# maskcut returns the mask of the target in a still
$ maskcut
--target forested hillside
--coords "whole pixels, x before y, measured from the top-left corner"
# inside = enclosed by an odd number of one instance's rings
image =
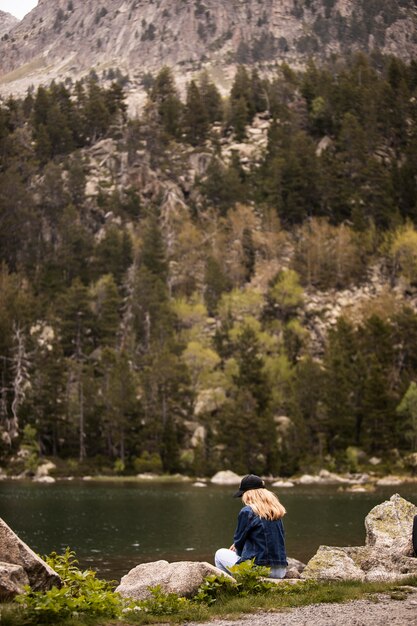
[[[107,76],[109,87],[102,87],[93,72],[87,80],[41,87],[20,100],[9,98],[0,107],[0,428],[0,464],[14,471],[35,466],[39,454],[58,459],[62,471],[183,472],[204,476],[220,469],[289,475],[301,469],[323,467],[354,470],[373,455],[382,456],[386,467],[411,468],[417,444],[417,62],[359,54],[346,61],[335,60],[321,68],[312,63],[301,73],[281,64],[270,79],[240,65],[229,97],[224,100],[206,74],[189,83],[185,100],[181,101],[170,69],[146,75],[147,103],[140,119],[127,119],[124,88],[127,78],[118,73]],[[373,297],[359,298],[354,306],[340,306],[329,323],[319,304],[327,296],[348,298],[358,290]],[[312,317],[323,332],[312,336]],[[368,287],[377,274],[378,290]]]

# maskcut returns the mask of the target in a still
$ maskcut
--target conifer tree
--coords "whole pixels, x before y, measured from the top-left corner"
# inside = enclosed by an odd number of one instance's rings
[[[213,316],[216,314],[218,304],[222,294],[230,289],[231,285],[230,281],[217,260],[213,256],[209,256],[206,262],[204,284],[205,284],[204,295],[205,302],[209,314]]]
[[[203,72],[199,80],[198,84],[201,98],[203,102],[209,123],[220,122],[223,120],[223,108],[221,95],[214,83],[210,80],[207,72]]]
[[[342,318],[338,320],[336,328],[329,333],[329,341],[324,360],[325,375],[324,390],[325,415],[323,416],[322,429],[326,434],[329,450],[332,454],[338,449],[343,449],[353,441],[359,446],[361,442],[363,414],[358,404],[358,399],[361,395],[361,390],[363,383],[363,374],[357,356],[358,350],[354,330],[350,324]]]
[[[208,131],[208,116],[204,101],[201,96],[200,91],[197,85],[194,81],[191,81],[187,89],[187,93],[186,104],[184,110],[184,119],[183,124],[187,140],[191,145],[196,146],[204,142],[207,137]]]
[[[165,131],[172,137],[178,138],[180,133],[180,125],[182,110],[182,104],[177,92],[174,79],[172,72],[169,67],[163,67],[156,77],[150,93],[151,100],[156,104],[160,120]]]

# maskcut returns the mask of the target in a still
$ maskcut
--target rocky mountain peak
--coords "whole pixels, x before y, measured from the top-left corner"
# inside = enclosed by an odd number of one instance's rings
[[[256,63],[266,65],[284,60],[291,64],[302,64],[310,57],[326,57],[333,54],[344,54],[356,49],[368,51],[376,49],[408,59],[417,53],[417,13],[414,0],[404,0],[400,3],[386,0],[371,4],[366,0],[216,0],[92,0],[87,3],[82,0],[40,0],[39,4],[14,28],[7,39],[0,43],[1,58],[0,81],[13,89],[63,76],[77,77],[93,68],[100,72],[113,66],[140,78],[144,72],[155,71],[165,64],[176,67],[181,73],[209,67],[219,83],[224,79],[224,68],[237,63]]]
[[[0,38],[3,38],[11,30],[18,24],[19,20],[15,17],[9,13],[0,10]]]

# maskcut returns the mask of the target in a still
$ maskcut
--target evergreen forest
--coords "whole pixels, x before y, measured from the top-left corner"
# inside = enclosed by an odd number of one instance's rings
[[[200,74],[181,92],[169,67],[142,78],[147,100],[139,116],[128,115],[127,94],[129,79],[112,70],[103,82],[94,72],[78,83],[57,83],[29,90],[25,97],[0,101],[0,465],[10,473],[33,472],[41,458],[53,459],[62,473],[181,473],[204,477],[222,469],[282,476],[322,468],[355,471],[373,457],[380,457],[386,469],[417,471],[417,62],[362,53],[295,71],[283,63],[263,72],[241,64],[228,94],[222,96],[207,72]],[[337,311],[330,322],[319,309],[325,298],[369,293],[370,285],[378,286],[375,297],[364,297]],[[100,146],[109,147],[110,175],[92,181],[91,158]],[[265,147],[242,158],[242,152],[261,128],[267,128]]]

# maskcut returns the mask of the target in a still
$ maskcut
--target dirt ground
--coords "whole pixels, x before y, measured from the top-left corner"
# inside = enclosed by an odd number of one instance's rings
[[[260,613],[242,616],[236,620],[216,620],[211,626],[235,626],[239,624],[246,626],[386,626],[417,626],[417,590],[411,593],[403,600],[395,600],[386,595],[378,595],[375,601],[367,600],[359,600],[341,604],[327,604],[313,605],[277,612]],[[198,626],[197,624],[189,623],[188,626]]]

